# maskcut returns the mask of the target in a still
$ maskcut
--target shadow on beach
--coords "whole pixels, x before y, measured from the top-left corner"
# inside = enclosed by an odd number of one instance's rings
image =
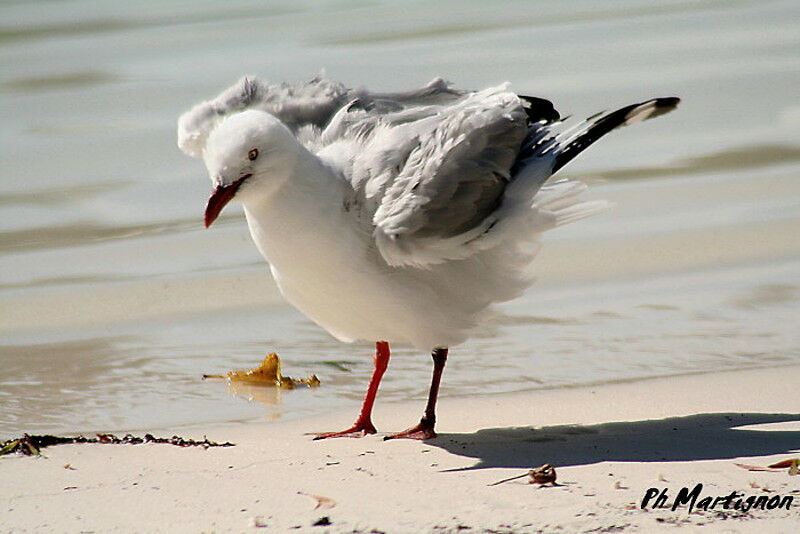
[[[726,413],[711,413],[652,420],[584,425],[564,425],[539,428],[529,427],[490,428],[467,434],[442,434],[427,443],[457,455],[478,459],[476,464],[463,470],[487,468],[528,468],[545,463],[557,466],[576,466],[608,461],[643,462],[709,460],[780,454],[800,449],[800,430],[778,430],[772,431],[735,429],[740,426],[800,421],[800,414]]]

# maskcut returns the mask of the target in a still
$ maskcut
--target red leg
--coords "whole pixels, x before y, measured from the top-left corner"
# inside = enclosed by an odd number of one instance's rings
[[[424,415],[418,424],[403,431],[384,437],[385,440],[401,438],[422,440],[435,438],[437,435],[434,430],[435,420],[436,422],[435,409],[439,388],[442,373],[446,363],[448,351],[448,348],[437,347],[432,352],[432,357],[434,362],[434,366],[431,384],[427,403]]]
[[[375,434],[376,430],[371,420],[371,414],[381,379],[388,366],[390,355],[389,346],[388,342],[380,341],[376,343],[376,351],[374,357],[374,369],[363,403],[361,410],[353,426],[342,431],[317,434],[314,439],[316,440],[337,437],[360,437],[370,434]]]

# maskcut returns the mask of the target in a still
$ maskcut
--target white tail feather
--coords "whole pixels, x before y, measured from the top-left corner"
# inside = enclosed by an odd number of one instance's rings
[[[595,200],[591,201],[580,202],[558,209],[553,212],[556,218],[555,225],[559,226],[586,218],[608,210],[612,208],[613,204],[604,200]]]

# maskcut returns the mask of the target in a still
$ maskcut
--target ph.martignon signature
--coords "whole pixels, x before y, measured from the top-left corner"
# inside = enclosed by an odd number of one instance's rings
[[[697,483],[691,491],[686,486],[680,489],[670,504],[670,495],[667,488],[647,488],[641,503],[641,509],[651,509],[670,508],[674,512],[679,506],[688,505],[689,514],[696,508],[705,511],[717,509],[748,511],[752,509],[768,510],[783,509],[790,510],[794,496],[766,495],[752,495],[748,496],[743,493],[732,491],[729,495],[717,496],[701,496],[703,489],[703,483]]]

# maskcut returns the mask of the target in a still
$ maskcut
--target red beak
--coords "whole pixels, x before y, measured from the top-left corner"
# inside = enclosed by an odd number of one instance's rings
[[[243,176],[228,186],[218,185],[214,188],[208,200],[205,212],[205,227],[208,228],[217,218],[224,207],[235,195],[241,184],[252,175],[248,174]]]

